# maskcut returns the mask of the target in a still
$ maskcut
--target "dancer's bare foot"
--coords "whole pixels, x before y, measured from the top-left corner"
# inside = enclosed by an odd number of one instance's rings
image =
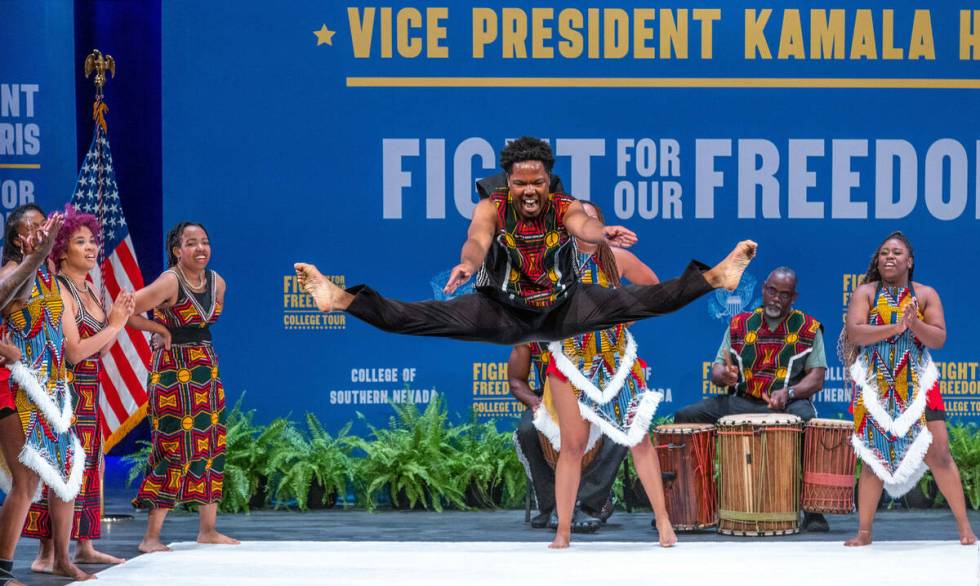
[[[52,568],[52,574],[55,575],[68,577],[76,581],[85,581],[97,578],[94,574],[90,574],[82,570],[69,561],[63,562],[55,562]]]
[[[754,241],[745,240],[738,243],[726,258],[705,273],[705,279],[713,286],[717,288],[723,288],[731,291],[736,289],[743,273],[756,253],[758,245]]]
[[[977,543],[977,538],[972,529],[968,524],[967,526],[959,528],[960,543],[963,545],[972,545]]]
[[[126,561],[125,559],[116,557],[89,547],[86,551],[77,551],[74,559],[75,563],[84,564],[91,564],[114,565],[120,564]]]
[[[158,539],[150,539],[144,538],[138,546],[138,550],[143,553],[164,552],[173,551],[169,547],[165,545]]]
[[[346,309],[343,297],[347,293],[324,276],[314,265],[306,263],[295,263],[294,267],[299,285],[305,291],[313,297],[318,309],[323,312],[329,312]]]
[[[204,544],[223,544],[236,545],[240,544],[240,541],[215,531],[211,531],[204,533],[199,533],[197,540],[197,543]]]
[[[570,529],[567,530],[558,530],[552,543],[547,546],[551,549],[562,549],[570,547]]]
[[[42,557],[38,556],[31,564],[31,571],[36,573],[49,574],[53,572],[54,561],[53,557]]]
[[[870,530],[859,530],[857,534],[849,540],[845,541],[844,545],[848,547],[853,547],[866,546],[872,544],[872,535]]]
[[[659,537],[659,542],[660,546],[666,548],[674,546],[677,542],[677,538],[671,523],[668,519],[661,520],[657,518],[657,530]]]

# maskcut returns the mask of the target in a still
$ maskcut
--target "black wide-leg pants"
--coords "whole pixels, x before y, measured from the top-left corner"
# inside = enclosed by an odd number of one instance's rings
[[[523,309],[505,303],[483,293],[468,294],[446,301],[403,302],[384,297],[364,284],[347,290],[355,297],[346,312],[384,331],[409,335],[430,336],[512,345],[533,341],[554,341],[585,333],[609,328],[618,324],[666,314],[678,310],[713,289],[703,276],[708,266],[693,260],[680,277],[655,285],[629,285],[615,289],[594,285],[577,285],[564,301],[552,307],[540,310]]]

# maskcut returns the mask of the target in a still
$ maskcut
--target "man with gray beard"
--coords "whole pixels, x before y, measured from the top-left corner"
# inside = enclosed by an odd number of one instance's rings
[[[771,272],[763,285],[763,305],[753,311],[740,313],[732,317],[711,369],[711,380],[715,385],[728,388],[728,394],[706,398],[676,412],[675,423],[715,423],[722,417],[733,414],[786,412],[798,416],[805,422],[817,416],[811,397],[823,387],[827,365],[821,322],[793,307],[797,297],[797,275],[790,267],[779,267]],[[827,531],[829,527],[822,515],[806,513],[803,525],[809,531]]]

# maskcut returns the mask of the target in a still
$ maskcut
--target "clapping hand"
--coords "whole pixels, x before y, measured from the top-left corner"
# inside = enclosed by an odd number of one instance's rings
[[[919,307],[917,299],[913,298],[912,302],[905,306],[901,319],[902,329],[904,330],[912,327],[915,323],[919,321],[918,314]]]
[[[121,329],[132,315],[135,307],[135,294],[131,291],[126,290],[119,293],[110,311],[108,318],[109,325],[116,328]]]
[[[37,253],[43,256],[47,256],[53,247],[59,231],[64,221],[64,216],[59,211],[52,214],[39,226],[32,228],[27,238],[24,242],[23,251],[25,255]]]

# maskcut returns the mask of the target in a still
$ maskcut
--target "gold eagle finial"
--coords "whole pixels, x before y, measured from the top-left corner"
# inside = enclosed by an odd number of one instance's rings
[[[96,95],[97,99],[101,99],[102,95],[102,91],[106,81],[105,71],[108,71],[114,79],[115,75],[115,59],[110,55],[103,55],[99,50],[95,49],[86,58],[84,62],[84,69],[85,77],[89,78],[94,71],[95,74],[94,83],[96,87]]]

